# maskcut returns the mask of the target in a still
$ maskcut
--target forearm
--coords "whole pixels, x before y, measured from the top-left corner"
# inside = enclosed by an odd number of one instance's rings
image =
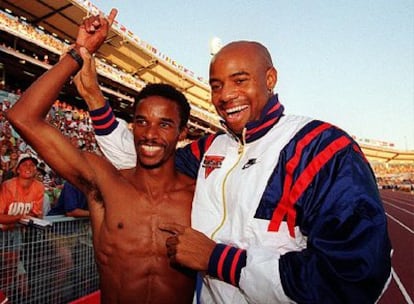
[[[78,64],[71,56],[67,55],[54,66],[46,73],[45,73],[26,90],[19,100],[11,109],[7,111],[7,118],[20,129],[37,120],[43,120],[52,105],[56,99],[63,85],[79,68]],[[30,109],[31,115],[27,115],[27,109]]]
[[[8,225],[17,223],[23,216],[24,215],[12,215],[0,214],[0,224]]]
[[[77,208],[71,211],[66,212],[66,216],[75,217],[89,217],[89,215],[90,215],[88,210],[80,209],[81,208]]]
[[[94,58],[90,56],[86,56],[83,66],[79,73],[74,77],[74,83],[80,96],[84,99],[88,107],[89,111],[97,110],[105,106],[106,102],[100,87],[98,83],[98,79]]]

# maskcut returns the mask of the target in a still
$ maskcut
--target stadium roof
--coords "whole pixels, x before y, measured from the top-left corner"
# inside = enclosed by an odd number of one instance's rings
[[[130,74],[135,75],[146,82],[157,83],[169,83],[182,90],[190,101],[210,113],[215,113],[215,109],[210,102],[210,91],[208,85],[201,79],[196,77],[188,70],[167,56],[161,53],[149,44],[141,40],[137,36],[116,21],[110,31],[108,38],[97,53],[98,57],[103,58]],[[98,9],[91,2],[82,0],[1,0],[0,4],[2,8],[11,10],[15,15],[24,17],[30,23],[41,27],[52,34],[73,44],[77,34],[78,28],[84,17],[91,13],[98,14]]]
[[[379,147],[365,145],[361,144],[360,146],[368,160],[372,162],[375,161],[389,163],[405,163],[409,162],[414,163],[414,151],[404,151]]]

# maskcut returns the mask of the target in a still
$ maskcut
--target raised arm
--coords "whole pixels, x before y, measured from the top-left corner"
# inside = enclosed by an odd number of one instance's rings
[[[126,122],[121,120],[117,120],[108,102],[106,102],[98,83],[96,67],[93,59],[89,54],[85,53],[83,57],[84,65],[74,79],[75,84],[78,92],[88,105],[96,136],[97,141],[104,155],[110,160],[113,165],[119,169],[126,169],[135,167],[136,163],[136,154],[132,134],[128,128]]]
[[[105,156],[119,169],[133,168],[136,164],[136,155],[132,133],[129,131],[125,122],[116,120],[115,116],[109,104],[105,100],[97,80],[97,73],[93,58],[86,53],[83,57],[84,64],[81,70],[74,79],[78,92],[87,104],[89,109],[95,131],[97,141]],[[85,23],[80,29],[78,35],[77,44],[82,45],[86,44],[91,38],[90,36],[97,30],[103,31],[99,26],[102,20],[98,18],[88,18]],[[116,11],[112,10],[108,18],[110,23],[115,19]]]
[[[63,177],[69,180],[75,184],[79,184],[79,177],[86,177],[91,174],[89,164],[79,151],[59,131],[48,123],[45,118],[50,108],[56,99],[61,89],[65,83],[70,77],[79,67],[77,62],[70,56],[65,56],[62,60],[33,83],[24,93],[19,100],[7,113],[7,118],[18,132],[37,152],[41,157]],[[80,51],[87,51],[83,47]]]
[[[96,51],[104,41],[111,25],[116,15],[116,10],[112,10],[107,20],[101,16],[94,19],[91,26],[87,21],[80,28],[77,41],[83,46],[76,45],[71,54],[63,57],[60,62],[44,74],[27,89],[19,100],[6,114],[8,119],[23,138],[39,153],[42,158],[62,176],[79,186],[84,188],[84,183],[80,182],[80,177],[90,179],[92,174],[89,163],[81,153],[75,148],[71,144],[62,134],[48,123],[45,118],[51,106],[56,99],[61,89],[67,80],[80,68],[79,61],[75,59],[80,53],[85,54],[89,51]],[[99,20],[100,27],[96,26]]]

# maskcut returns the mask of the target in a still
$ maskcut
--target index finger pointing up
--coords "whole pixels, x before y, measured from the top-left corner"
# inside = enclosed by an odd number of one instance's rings
[[[110,26],[112,25],[118,12],[117,9],[113,8],[113,10],[112,8],[107,18],[109,25]]]

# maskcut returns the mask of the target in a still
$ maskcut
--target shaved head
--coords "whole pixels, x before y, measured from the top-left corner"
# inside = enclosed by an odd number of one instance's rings
[[[259,60],[260,64],[266,69],[273,67],[273,64],[271,56],[268,50],[265,46],[258,42],[254,41],[246,41],[240,40],[242,41],[237,41],[231,42],[221,48],[219,52],[212,58],[211,63],[213,64],[215,60],[221,56],[226,55],[226,53],[241,52],[245,52],[253,56]]]

